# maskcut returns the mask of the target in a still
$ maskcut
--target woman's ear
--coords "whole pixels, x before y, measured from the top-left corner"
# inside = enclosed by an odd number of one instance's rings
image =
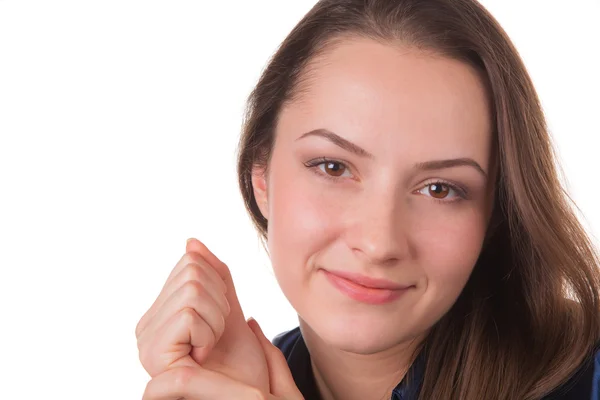
[[[255,165],[252,169],[252,178],[251,178],[254,196],[257,204],[264,218],[268,220],[268,194],[267,187],[268,189],[267,174],[267,167],[263,166]]]

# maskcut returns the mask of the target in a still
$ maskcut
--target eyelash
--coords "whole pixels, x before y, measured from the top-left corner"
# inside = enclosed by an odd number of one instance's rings
[[[455,191],[458,197],[451,200],[438,199],[431,197],[432,200],[444,204],[453,203],[457,201],[468,199],[468,191],[464,188],[451,182],[445,180],[437,179],[422,186],[419,191],[425,187],[437,184],[443,185]],[[312,160],[304,164],[308,168],[312,170],[318,175],[335,183],[340,183],[343,178],[339,177],[335,177],[319,171],[317,167],[323,164],[328,163],[337,164],[349,170],[349,166],[344,162],[337,160],[326,158],[317,158],[319,159]]]

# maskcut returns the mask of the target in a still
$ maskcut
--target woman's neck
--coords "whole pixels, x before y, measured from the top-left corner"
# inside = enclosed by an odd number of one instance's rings
[[[389,400],[393,389],[397,386],[409,369],[412,355],[415,348],[416,340],[408,343],[402,343],[394,347],[375,354],[357,354],[334,348],[326,343],[306,324],[300,319],[300,326],[304,340],[311,356],[311,364],[317,386],[323,400]]]

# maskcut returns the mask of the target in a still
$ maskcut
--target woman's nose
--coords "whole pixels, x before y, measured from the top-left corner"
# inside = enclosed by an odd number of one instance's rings
[[[347,226],[347,236],[348,244],[356,256],[360,258],[361,262],[376,265],[393,265],[410,256],[409,225],[406,216],[406,209],[397,198],[390,198],[383,201],[381,198],[377,200],[373,199],[364,203],[355,213],[352,223]]]

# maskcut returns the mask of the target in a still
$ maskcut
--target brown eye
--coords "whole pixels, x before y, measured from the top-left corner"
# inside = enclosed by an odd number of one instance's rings
[[[322,170],[327,174],[331,176],[338,177],[342,176],[346,170],[346,167],[342,164],[338,162],[327,161],[322,163],[321,166],[323,166]]]
[[[321,177],[335,181],[342,180],[346,178],[352,178],[354,177],[351,170],[345,162],[327,158],[321,157],[322,158],[315,159],[304,164],[308,168],[314,170],[312,171],[318,170],[317,174]]]
[[[432,197],[439,199],[443,199],[447,197],[448,193],[450,192],[450,188],[446,185],[439,183],[435,183],[428,185],[429,189],[430,190],[428,190]]]
[[[452,203],[456,201],[467,199],[467,191],[459,186],[454,184],[442,181],[435,181],[437,182],[432,182],[421,187],[417,192],[428,197],[430,197],[436,201],[443,203]]]

